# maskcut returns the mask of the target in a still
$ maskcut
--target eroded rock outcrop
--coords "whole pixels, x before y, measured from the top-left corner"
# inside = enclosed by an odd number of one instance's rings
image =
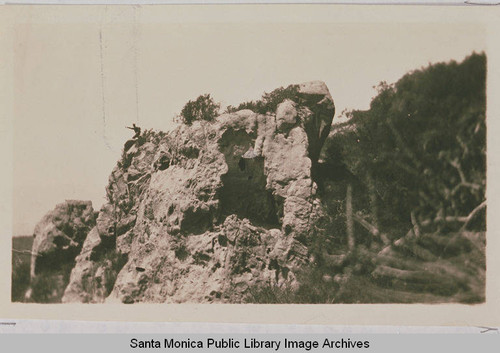
[[[33,295],[38,300],[56,302],[60,300],[64,289],[68,282],[68,277],[76,257],[80,252],[85,239],[90,230],[94,227],[96,217],[90,201],[83,201],[69,200],[58,205],[44,216],[36,226],[34,230],[34,239],[32,248],[31,269],[30,277],[31,277],[32,286],[27,295],[29,301]],[[41,277],[47,285],[37,285]],[[41,288],[46,286],[51,288]]]
[[[89,231],[95,224],[95,214],[90,201],[83,201],[69,200],[56,206],[55,209],[46,214],[36,226],[34,232],[34,239],[32,251],[31,278],[35,277],[38,273],[42,272],[48,268],[52,270],[60,264],[73,261],[76,256],[79,252],[86,237]]]
[[[322,217],[322,206],[316,195],[316,185],[311,174],[322,146],[329,132],[334,113],[334,104],[325,84],[320,81],[299,85],[297,99],[284,101],[274,114],[262,115],[246,110],[219,116],[215,122],[196,121],[190,126],[183,125],[168,134],[146,131],[137,139],[127,143],[122,158],[111,174],[107,190],[108,203],[101,209],[96,225],[89,233],[78,256],[63,298],[64,302],[240,302],[253,285],[272,283],[296,285],[295,270],[308,259],[308,241],[312,235],[312,225]]]

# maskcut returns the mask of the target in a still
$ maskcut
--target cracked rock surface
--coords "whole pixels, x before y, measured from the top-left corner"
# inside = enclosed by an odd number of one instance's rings
[[[260,115],[248,109],[219,116],[214,122],[196,121],[191,126],[183,125],[169,133],[146,131],[136,140],[127,141],[122,157],[112,172],[106,189],[108,201],[100,211],[95,224],[87,233],[63,297],[63,302],[113,302],[132,303],[139,302],[172,303],[195,302],[242,302],[253,285],[272,283],[280,285],[298,286],[294,272],[308,259],[308,239],[313,236],[312,225],[322,217],[323,208],[316,194],[317,187],[312,177],[312,170],[318,161],[319,152],[329,132],[334,113],[334,104],[326,85],[320,81],[300,84],[296,101],[286,100],[280,104],[274,114]]]

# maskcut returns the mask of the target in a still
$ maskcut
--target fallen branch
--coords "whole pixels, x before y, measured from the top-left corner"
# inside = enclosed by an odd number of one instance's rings
[[[20,250],[12,249],[12,252],[23,254],[25,254],[35,256],[41,256],[40,254],[31,252],[32,251],[26,250]]]
[[[460,230],[462,231],[466,229],[468,225],[477,214],[479,212],[486,207],[487,201],[485,200],[480,204],[473,209],[467,216],[457,216],[437,217],[432,220],[425,220],[420,222],[420,226],[427,226],[434,223],[439,222],[446,222],[451,223],[455,222],[464,223]],[[415,224],[405,235],[400,238],[396,240],[391,244],[387,246],[379,252],[379,255],[383,255],[388,253],[392,246],[403,246],[406,240],[409,240],[415,236],[419,237],[415,231]],[[372,226],[358,215],[355,215],[354,219],[368,230],[375,228]],[[367,228],[368,225],[371,228]]]
[[[419,237],[420,235],[420,228],[416,219],[414,212],[412,211],[410,215],[411,217],[411,221],[413,226],[413,230],[416,237]]]
[[[462,223],[467,221],[467,217],[455,216],[445,216],[447,217],[438,216],[437,218],[425,220],[421,222],[420,223],[421,226],[427,226],[436,223],[441,222],[452,223],[457,222]]]
[[[389,240],[385,234],[380,232],[377,228],[365,220],[364,218],[357,214],[353,214],[353,219],[364,228],[368,231],[374,236],[378,237],[382,240],[384,244],[389,244],[390,242]]]
[[[462,227],[462,229],[466,228],[467,226],[477,213],[481,210],[486,207],[486,200],[485,200],[470,212],[469,215],[465,216],[447,216],[445,217],[439,216],[431,220],[425,220],[420,222],[421,227],[422,226],[427,226],[434,223],[441,222],[453,223],[454,222],[465,223]]]

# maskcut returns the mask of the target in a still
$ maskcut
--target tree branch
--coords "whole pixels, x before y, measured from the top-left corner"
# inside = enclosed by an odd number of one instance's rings
[[[417,220],[415,216],[415,212],[414,214],[413,210],[410,214],[411,218],[411,221],[413,225],[413,230],[416,237],[419,237],[420,235],[420,228],[418,224]]]
[[[364,228],[368,231],[374,236],[378,237],[382,240],[384,244],[389,244],[390,242],[389,240],[385,234],[380,232],[377,228],[364,219],[364,218],[357,214],[353,214],[353,219]]]
[[[32,251],[26,250],[20,250],[12,249],[12,252],[23,254],[38,256],[42,256],[40,254],[31,252]]]
[[[456,194],[461,187],[465,187],[470,188],[475,190],[479,190],[481,189],[481,185],[473,183],[468,182],[464,172],[458,159],[458,158],[451,160],[447,157],[447,161],[456,169],[461,181],[459,184],[455,186],[451,192],[452,196]]]
[[[475,208],[469,214],[466,218],[464,225],[462,226],[462,230],[467,228],[467,227],[471,221],[475,216],[478,212],[485,208],[487,204],[487,201],[485,200]]]
[[[461,231],[465,229],[472,220],[477,214],[480,211],[486,207],[487,201],[485,200],[480,204],[473,209],[467,216],[449,216],[445,217],[439,216],[431,220],[430,219],[426,220],[420,222],[420,226],[427,226],[436,222],[457,222],[464,223],[461,228]],[[415,231],[415,225],[403,236],[392,243],[392,245],[398,246],[402,246],[406,240],[418,235]],[[368,230],[372,229],[366,228],[365,225],[373,227],[367,222],[359,216],[355,214],[354,219],[357,221]],[[390,250],[391,246],[390,244],[383,249],[379,252],[379,256],[385,254]],[[363,223],[360,222],[362,219]]]

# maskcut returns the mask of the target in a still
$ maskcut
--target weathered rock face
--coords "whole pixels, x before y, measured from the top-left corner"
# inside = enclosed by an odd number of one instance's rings
[[[70,272],[75,262],[75,257],[80,253],[83,243],[89,232],[94,226],[96,217],[90,201],[78,201],[70,200],[56,206],[54,210],[48,212],[35,227],[31,261],[31,286],[26,294],[26,300],[42,302],[59,302],[68,281]]]
[[[299,86],[299,98],[297,102],[285,101],[279,106],[276,114],[260,115],[248,110],[222,115],[212,123],[196,121],[190,126],[181,126],[169,134],[146,132],[133,143],[128,141],[122,159],[112,172],[107,189],[108,203],[101,210],[95,227],[89,232],[71,275],[63,300],[67,302],[240,302],[253,285],[272,283],[296,285],[295,270],[308,259],[307,243],[312,235],[312,226],[322,215],[322,209],[311,174],[312,167],[317,161],[323,142],[328,134],[334,113],[333,101],[324,83],[313,82]]]
[[[55,209],[46,214],[36,226],[34,232],[34,240],[32,250],[31,278],[47,269],[53,270],[63,263],[73,261],[77,254],[79,253],[83,243],[89,231],[95,224],[95,215],[90,201],[81,201],[69,200],[64,203],[57,205]]]
[[[321,150],[330,132],[333,114],[335,109],[333,100],[325,83],[318,81],[313,81],[299,85],[299,101],[300,105],[298,112],[304,128],[308,136],[308,147],[309,157],[314,165],[317,163]]]

